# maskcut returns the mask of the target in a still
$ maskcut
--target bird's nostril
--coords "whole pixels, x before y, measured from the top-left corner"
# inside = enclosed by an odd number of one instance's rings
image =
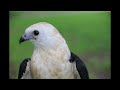
[[[26,37],[26,35],[23,36]]]

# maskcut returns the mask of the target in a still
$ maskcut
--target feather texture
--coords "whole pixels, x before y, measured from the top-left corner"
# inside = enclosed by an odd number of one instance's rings
[[[65,40],[56,28],[50,24],[45,22],[39,22],[41,23],[34,24],[29,27],[25,30],[25,33],[22,37],[21,41],[29,40],[33,43],[35,47],[34,48],[33,54],[31,58],[31,60],[28,64],[27,62],[26,71],[23,75],[22,78],[35,79],[79,79],[80,77],[79,73],[78,72],[79,69],[76,68],[76,65],[80,66],[78,65],[80,64],[76,64],[76,62],[71,63],[69,60],[71,59],[71,53]],[[34,34],[34,31],[37,31],[37,34]],[[27,74],[31,74],[27,76]]]

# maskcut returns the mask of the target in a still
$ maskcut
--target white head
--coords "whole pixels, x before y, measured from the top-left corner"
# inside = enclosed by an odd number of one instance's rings
[[[20,40],[20,43],[24,41],[29,40],[36,46],[34,47],[51,47],[49,48],[55,47],[61,44],[65,43],[66,44],[65,40],[64,39],[55,27],[48,23],[44,22],[39,22],[41,23],[37,23],[30,26],[26,29],[24,34],[23,35]]]

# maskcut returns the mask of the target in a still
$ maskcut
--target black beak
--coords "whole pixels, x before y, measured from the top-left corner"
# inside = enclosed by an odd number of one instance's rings
[[[19,43],[21,43],[25,41],[26,41],[22,36],[19,41]]]

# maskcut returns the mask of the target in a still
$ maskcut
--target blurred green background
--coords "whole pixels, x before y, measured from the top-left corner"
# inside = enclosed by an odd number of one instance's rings
[[[88,69],[89,74],[91,79],[110,79],[111,77],[111,55],[110,51],[111,47],[111,12],[109,11],[10,11],[9,14],[9,27],[10,31],[9,32],[10,36],[9,41],[9,51],[10,56],[9,69],[9,77],[12,79],[17,79],[19,66],[22,61],[26,58],[31,58],[31,57],[33,50],[33,45],[32,43],[28,41],[19,45],[19,40],[21,36],[24,32],[27,27],[35,23],[42,22],[46,22],[50,23],[57,28],[62,35],[65,39],[71,51],[78,55],[85,63]]]

